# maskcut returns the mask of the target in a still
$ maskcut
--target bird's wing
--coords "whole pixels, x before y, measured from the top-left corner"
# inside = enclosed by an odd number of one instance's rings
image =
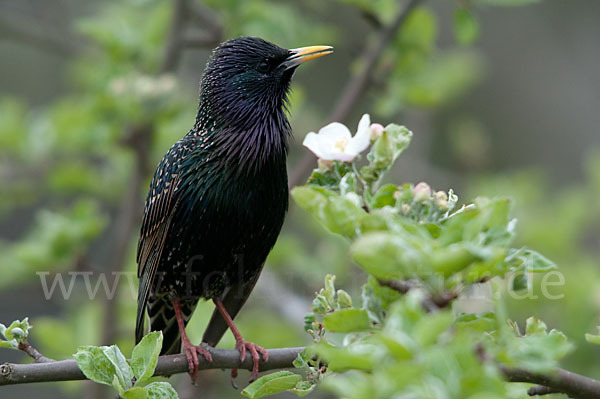
[[[243,281],[243,279],[237,283],[232,285],[228,291],[222,296],[222,303],[233,320],[237,314],[245,303],[254,287],[255,286],[264,265],[264,262],[251,279]],[[228,327],[217,308],[215,309],[205,330],[202,340],[210,346],[215,347],[228,329]]]
[[[137,274],[140,279],[138,295],[138,308],[136,324],[136,342],[143,338],[145,308],[162,255],[165,241],[171,225],[171,221],[177,205],[178,187],[180,182],[179,165],[189,152],[190,148],[179,141],[167,153],[160,163],[152,180],[146,201],[137,253],[138,270]]]

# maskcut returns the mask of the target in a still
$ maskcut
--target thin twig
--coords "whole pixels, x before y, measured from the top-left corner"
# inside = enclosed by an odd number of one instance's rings
[[[561,393],[554,389],[541,385],[536,385],[530,388],[529,388],[527,392],[529,396],[542,396],[544,395],[556,393]]]
[[[394,280],[386,280],[378,279],[379,284],[386,287],[390,288],[402,294],[406,294],[412,288],[414,288],[414,284],[408,281]]]
[[[363,53],[362,63],[363,67],[361,73],[357,75],[346,84],[339,97],[335,107],[328,119],[330,121],[342,121],[347,118],[350,113],[365,93],[370,83],[377,64],[383,53],[397,32],[415,7],[424,0],[410,0],[405,7],[401,10],[390,24],[386,28],[382,30],[376,46],[372,46],[368,43]],[[293,187],[302,183],[314,163],[314,157],[310,152],[306,152],[303,156],[291,175],[289,181],[289,186]]]
[[[68,360],[54,361],[43,363],[19,364],[6,363],[0,366],[0,386],[7,385],[41,382],[83,380],[87,379],[73,358]],[[247,355],[244,361],[240,361],[238,350],[220,349],[209,348],[213,360],[209,363],[203,357],[199,357],[199,369],[231,369],[235,368],[251,370],[253,366],[251,357]],[[277,369],[293,368],[292,363],[304,348],[299,347],[295,348],[281,348],[268,350],[269,356],[268,362],[261,361],[260,366],[261,371]],[[159,357],[155,372],[155,376],[167,376],[188,372],[188,363],[185,355],[179,354],[177,355],[168,355]]]
[[[434,295],[430,294],[423,298],[422,305],[428,312],[433,312],[448,306],[458,297],[458,293],[454,292],[445,291]],[[416,288],[423,288],[422,284],[416,281],[404,280],[386,280],[378,279],[379,284],[392,289],[404,295],[410,290]]]
[[[563,393],[574,399],[596,399],[600,398],[600,381],[559,368],[552,373],[542,374],[544,373],[534,373],[526,370],[501,367],[501,371],[509,382],[520,382],[537,384],[546,387],[545,393]],[[537,388],[533,387],[529,392],[530,396],[539,395]]]
[[[29,356],[33,358],[35,363],[42,363],[53,362],[54,360],[50,358],[44,356],[35,348],[28,343],[18,344],[18,349],[28,354]]]

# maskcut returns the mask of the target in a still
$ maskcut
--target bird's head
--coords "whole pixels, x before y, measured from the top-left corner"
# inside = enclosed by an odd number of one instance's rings
[[[257,117],[265,117],[284,110],[292,76],[296,68],[304,62],[331,53],[333,48],[326,46],[314,46],[288,50],[262,39],[253,37],[239,37],[225,42],[215,49],[207,64],[201,83],[201,113],[203,107],[215,117],[217,113],[219,120],[214,123],[224,122],[240,124],[253,123]]]

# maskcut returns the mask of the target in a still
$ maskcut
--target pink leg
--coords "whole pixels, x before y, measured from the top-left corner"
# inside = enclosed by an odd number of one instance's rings
[[[251,342],[246,341],[238,330],[219,297],[212,300],[213,301],[232,332],[236,341],[236,348],[240,353],[240,360],[244,360],[246,356],[246,350],[250,351],[253,361],[253,366],[251,374],[251,381],[255,381],[258,376],[260,356],[261,354],[265,362],[268,361],[268,352],[263,348]],[[237,377],[237,369],[232,369],[232,378]]]
[[[188,361],[189,373],[193,383],[195,382],[198,373],[199,361],[198,354],[202,355],[208,362],[212,362],[212,357],[210,353],[200,345],[195,346],[190,341],[185,331],[185,326],[183,316],[180,305],[179,299],[173,299],[172,302],[176,316],[182,342],[182,353],[185,353]]]

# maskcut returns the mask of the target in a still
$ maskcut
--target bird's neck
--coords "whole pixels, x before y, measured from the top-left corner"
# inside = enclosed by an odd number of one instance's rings
[[[258,102],[251,102],[246,99],[240,98],[233,99],[227,104],[221,103],[201,94],[198,113],[194,127],[189,134],[205,136],[205,142],[210,145],[210,152],[226,164],[247,173],[255,173],[274,163],[285,165],[288,145],[288,137],[291,132],[290,126],[285,112],[284,99],[278,103]]]

